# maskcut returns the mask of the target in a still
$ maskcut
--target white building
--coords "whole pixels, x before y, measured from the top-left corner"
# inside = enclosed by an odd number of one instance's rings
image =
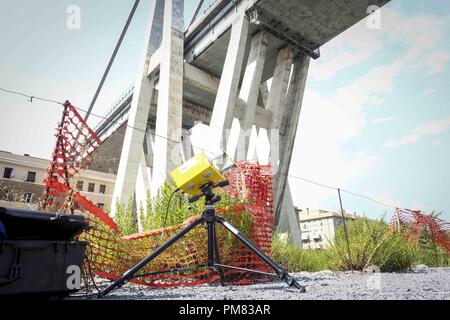
[[[301,230],[302,244],[302,249],[313,249],[328,248],[334,239],[336,231],[343,222],[342,213],[332,212],[321,210],[310,210],[308,209],[304,210],[296,209],[297,216]],[[346,221],[355,220],[358,216],[354,213],[350,213],[346,212],[344,215]]]
[[[0,150],[0,206],[7,207],[19,207],[27,209],[36,210],[39,202],[42,198],[45,187],[43,182],[46,175],[50,160],[33,157],[26,155],[19,155]],[[108,210],[111,208],[112,195],[116,176],[113,174],[100,172],[96,171],[86,170],[79,176],[77,184],[77,189],[88,199],[101,208]]]

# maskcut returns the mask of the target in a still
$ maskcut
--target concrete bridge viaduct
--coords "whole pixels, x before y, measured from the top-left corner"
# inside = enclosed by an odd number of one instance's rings
[[[95,129],[104,142],[97,154],[97,159],[91,169],[117,173],[113,201],[127,202],[133,196],[138,206],[144,201],[149,190],[153,192],[164,183],[170,171],[182,163],[193,151],[188,132],[199,122],[208,129],[204,145],[199,147],[209,151],[223,150],[237,160],[254,159],[254,151],[249,149],[249,139],[242,132],[266,130],[272,147],[277,147],[264,159],[257,159],[261,163],[272,163],[275,169],[274,184],[275,205],[278,224],[283,231],[289,230],[299,242],[301,238],[287,178],[299,120],[310,60],[320,58],[320,47],[368,15],[372,5],[381,7],[390,0],[217,0],[193,21],[186,31],[184,27],[184,0],[151,0],[145,39],[145,51],[142,56],[135,86]],[[239,143],[227,143],[226,137],[240,126],[241,131],[236,134]]]

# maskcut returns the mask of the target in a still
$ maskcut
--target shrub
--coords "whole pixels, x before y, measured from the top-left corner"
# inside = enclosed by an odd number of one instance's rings
[[[172,183],[166,183],[158,192],[156,196],[152,199],[148,194],[144,211],[141,207],[140,218],[143,231],[147,231],[178,225],[186,221],[189,217],[200,214],[204,211],[204,203],[202,199],[193,204],[190,204],[186,195],[178,193],[170,199],[171,196],[176,189],[176,186]],[[234,199],[222,190],[216,190],[216,194],[221,196],[221,201],[217,203],[216,210],[227,209],[233,206],[246,203],[242,200]],[[248,222],[236,227],[248,228]],[[171,201],[169,210],[166,218],[167,209],[169,204],[169,200]]]
[[[422,264],[426,265],[430,267],[448,267],[450,264],[450,257],[443,249],[438,247],[435,251],[432,249],[421,247],[419,244],[416,249],[416,256],[415,265]]]
[[[341,226],[337,231],[331,250],[337,262],[337,267],[341,270],[362,270],[371,265],[376,265],[380,267],[382,271],[399,271],[407,269],[413,265],[415,258],[415,253],[414,246],[409,243],[405,238],[402,233],[391,232],[387,224],[381,220],[370,220],[366,218],[362,218],[347,223],[350,251],[350,258],[348,255],[347,245],[343,226]]]
[[[303,250],[298,246],[290,243],[289,235],[288,238],[284,238],[277,232],[273,235],[272,252],[272,259],[290,272],[299,272],[303,271],[314,272],[330,269],[336,269],[334,258],[329,250]]]
[[[387,238],[383,245],[380,246],[379,251],[375,255],[373,264],[380,266],[381,270],[385,272],[390,272],[401,271],[409,269],[412,267],[416,258],[416,250],[415,246],[408,241],[405,237],[403,233],[399,232],[388,233]]]
[[[152,198],[148,193],[145,206],[141,206],[139,214],[141,225],[141,231],[145,232],[178,225],[184,222],[192,216],[197,215],[202,213],[204,209],[204,202],[201,200],[193,204],[190,204],[186,195],[178,193],[173,196],[172,195],[176,188],[173,183],[165,183],[159,190],[156,196]],[[134,213],[133,199],[130,199],[126,205],[116,204],[116,214],[114,219],[120,231],[121,235],[129,235],[138,232],[137,219]],[[223,198],[216,206],[216,210],[228,209],[236,205],[245,203],[245,201],[238,199],[234,199],[222,190],[217,190],[217,194]],[[248,235],[251,227],[252,219],[247,213],[238,219],[234,218],[230,220],[243,234]],[[167,214],[167,212],[170,199],[170,207]]]
[[[116,204],[116,213],[114,219],[118,227],[120,234],[123,236],[129,235],[137,232],[138,228],[136,219],[133,216],[133,199],[130,199],[126,205],[123,205],[119,203]]]
[[[436,245],[436,244],[430,235],[427,229],[425,227],[417,244],[416,249],[416,264],[422,264],[426,265],[430,267],[444,267],[449,265],[449,261],[450,257],[448,253],[442,248]]]

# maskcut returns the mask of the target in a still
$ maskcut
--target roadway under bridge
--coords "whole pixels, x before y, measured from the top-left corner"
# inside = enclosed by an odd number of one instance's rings
[[[170,171],[183,162],[193,148],[190,144],[189,132],[198,122],[209,128],[208,145],[220,148],[239,160],[252,159],[247,138],[239,136],[239,143],[244,142],[244,159],[237,158],[239,153],[224,142],[224,138],[237,120],[243,132],[254,129],[278,132],[277,136],[269,135],[280,148],[276,157],[272,154],[266,159],[257,159],[262,163],[270,163],[277,168],[274,180],[275,207],[279,227],[292,233],[294,239],[301,239],[287,179],[299,119],[310,60],[320,58],[320,47],[369,15],[371,6],[383,7],[390,0],[217,0],[202,12],[185,31],[184,24],[184,0],[151,0],[147,29],[144,39],[146,49],[142,56],[141,65],[134,88],[124,96],[108,114],[106,119],[95,130],[104,143],[98,151],[91,169],[118,174],[113,201],[127,202],[133,196],[138,206],[146,199],[147,193],[160,187]]]

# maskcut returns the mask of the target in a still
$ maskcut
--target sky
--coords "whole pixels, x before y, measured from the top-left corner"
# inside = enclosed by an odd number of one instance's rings
[[[442,212],[442,218],[450,221],[450,89],[450,3],[446,0],[426,0],[419,1],[393,0],[380,11],[380,29],[369,28],[365,19],[321,48],[321,58],[311,63],[290,174],[319,182],[323,184],[371,196],[384,203],[404,208]],[[17,0],[0,0],[0,87],[63,101],[68,99],[76,106],[87,109],[134,1],[44,0],[37,1]],[[50,159],[54,140],[54,131],[62,112],[58,105],[35,101],[31,103],[20,97],[0,93],[0,149]],[[94,110],[95,114],[104,114],[117,99],[134,84],[141,55],[149,2],[142,0]],[[336,191],[316,186],[295,178],[289,178],[294,202],[300,208],[339,210],[339,201]],[[374,218],[392,214],[392,209],[358,197],[343,193],[343,208]],[[80,28],[75,30],[67,28],[67,21],[71,14],[66,11],[73,5],[80,7],[81,21]],[[186,1],[186,21],[190,20],[196,1]],[[93,117],[90,124],[95,125],[100,119]]]

